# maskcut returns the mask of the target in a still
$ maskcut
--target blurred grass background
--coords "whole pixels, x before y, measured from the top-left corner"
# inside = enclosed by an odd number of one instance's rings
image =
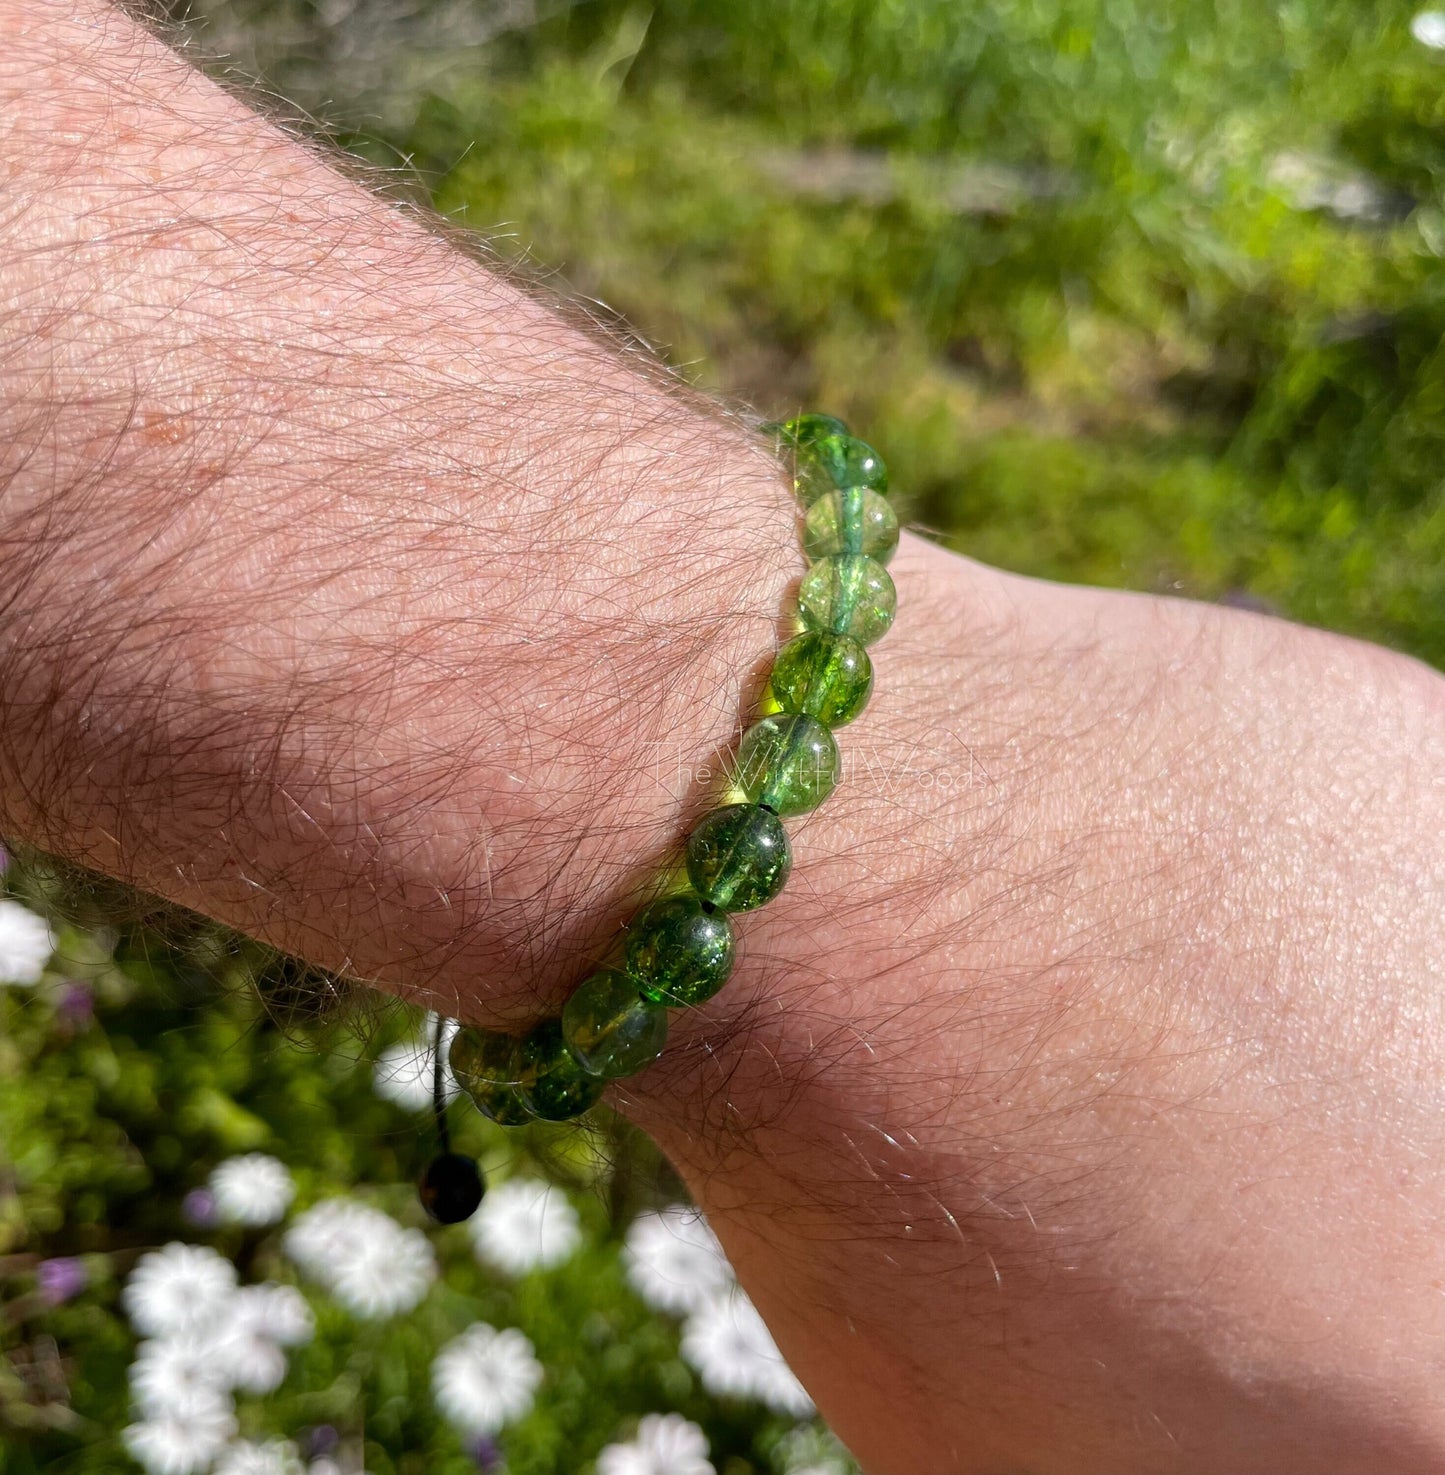
[[[651,6],[620,0],[200,0],[187,11],[204,44],[329,124],[341,141],[492,244],[612,310],[692,377],[773,414],[810,406],[841,414],[884,451],[912,517],[975,556],[1019,571],[1085,582],[1251,600],[1445,663],[1445,527],[1441,452],[1445,426],[1445,56],[1411,36],[1412,5],[1323,0],[670,0]]]

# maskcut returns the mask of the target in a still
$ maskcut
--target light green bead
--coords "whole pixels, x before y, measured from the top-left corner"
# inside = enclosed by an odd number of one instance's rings
[[[453,1075],[484,1115],[503,1125],[518,1125],[532,1119],[533,1113],[527,1108],[519,1089],[522,1076],[520,1038],[499,1031],[465,1028],[458,1031],[450,1046],[448,1060]]]
[[[795,468],[795,491],[805,506],[809,506],[820,497],[836,489],[869,488],[881,493],[887,491],[888,479],[885,465],[874,449],[866,443],[851,436],[838,434],[824,437],[797,448]]]
[[[778,654],[769,682],[773,698],[784,711],[806,713],[835,728],[853,720],[864,709],[873,686],[873,668],[864,646],[850,636],[821,631],[807,631],[787,643]]]
[[[750,800],[780,815],[800,814],[815,808],[832,793],[837,781],[839,765],[838,749],[829,729],[815,718],[801,714],[782,713],[766,717],[749,729],[740,744],[737,761],[738,783]]]
[[[760,907],[779,893],[791,869],[791,853],[786,833],[777,815],[754,804],[734,804],[711,811],[695,828],[687,844],[687,870],[690,881],[701,899],[728,913]]]
[[[562,1031],[569,1050],[582,1069],[592,1075],[611,1079],[633,1075],[661,1054],[667,1038],[666,1012],[642,999],[637,983],[623,971],[605,968],[584,981],[569,998],[562,1013]]]
[[[773,434],[786,445],[794,448],[808,446],[826,437],[847,434],[847,426],[840,420],[831,416],[814,413],[804,413],[781,423],[775,422],[762,426],[764,432]]]
[[[815,562],[802,581],[798,597],[800,614],[807,628],[850,635],[864,645],[873,643],[889,630],[896,612],[896,590],[885,568],[868,555],[840,554]]]
[[[814,560],[841,553],[866,554],[884,565],[890,560],[898,545],[899,529],[896,513],[886,499],[875,491],[860,487],[826,493],[813,502],[806,515],[802,541],[807,557]]]

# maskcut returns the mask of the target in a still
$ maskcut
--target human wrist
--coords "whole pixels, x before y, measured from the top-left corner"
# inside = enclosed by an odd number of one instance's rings
[[[536,1010],[538,995],[584,963],[703,801],[695,769],[729,745],[771,653],[789,572],[762,530],[774,515],[766,475],[744,492],[751,454],[741,445],[727,512],[756,538],[714,543],[712,568],[697,569],[698,543],[661,503],[641,514],[648,478],[633,481],[631,507],[646,531],[612,529],[608,541],[631,541],[632,569],[557,557],[555,543],[572,541],[562,514],[539,550],[504,544],[482,526],[450,541],[445,592],[418,618],[411,601],[436,575],[430,558],[380,519],[381,538],[347,527],[327,549],[300,549],[274,530],[259,537],[254,522],[212,517],[184,557],[207,571],[151,580],[143,556],[117,529],[103,555],[61,544],[27,565],[22,648],[6,653],[5,829],[210,914],[313,961],[429,998],[450,1013]],[[336,599],[294,609],[250,589],[259,567],[290,593],[344,584]],[[665,490],[698,508],[707,496],[680,463]],[[45,629],[69,629],[77,647],[54,660]],[[387,570],[358,590],[347,572],[351,561]],[[252,563],[240,584],[215,577],[217,565]]]
[[[678,776],[727,743],[772,649],[792,562],[793,512],[779,469],[759,442],[346,181],[185,67],[113,11],[90,29],[47,7],[8,8],[33,161],[15,185],[30,206],[7,222],[6,310],[16,331],[3,426],[13,465],[3,510],[10,609],[1,787],[5,827],[328,964],[464,1009],[527,1009],[598,941],[696,798]],[[75,141],[60,124],[89,89],[115,134]],[[134,152],[178,164],[137,184]]]
[[[758,918],[751,959],[700,1035],[637,1082],[627,1107],[660,1141],[712,1218],[792,1363],[868,1469],[1326,1469],[1440,1467],[1444,1442],[1437,1400],[1415,1357],[1441,1334],[1437,1302],[1417,1292],[1445,1270],[1429,1229],[1442,1207],[1419,1145],[1435,1138],[1435,1079],[1445,1027],[1432,978],[1441,925],[1410,898],[1439,892],[1438,804],[1422,774],[1444,754],[1438,677],[1386,653],[1282,623],[1202,606],[1021,582],[927,550],[918,582],[905,549],[894,564],[909,613],[878,651],[879,695],[847,737],[926,767],[928,754],[963,753],[964,785],[840,786],[835,802],[797,835],[799,885]],[[1315,1240],[1295,1231],[1300,1205],[1329,1200],[1331,1232]],[[1288,1391],[1290,1413],[1257,1399],[1261,1381]],[[1372,1266],[1364,1292],[1351,1267]]]

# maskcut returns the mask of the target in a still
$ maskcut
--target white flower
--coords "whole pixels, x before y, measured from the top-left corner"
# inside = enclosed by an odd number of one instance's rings
[[[227,1387],[254,1394],[273,1392],[284,1379],[287,1369],[287,1357],[276,1341],[260,1332],[233,1304],[225,1316],[225,1320],[200,1342],[201,1355]]]
[[[32,986],[39,981],[54,950],[55,937],[44,919],[13,899],[0,898],[0,985]]]
[[[194,1404],[208,1405],[218,1400],[225,1401],[230,1382],[229,1368],[216,1354],[209,1337],[189,1334],[141,1342],[129,1370],[132,1397],[143,1416],[155,1417],[170,1413],[182,1414]]]
[[[435,1016],[428,1015],[424,1039],[392,1045],[378,1056],[374,1069],[373,1085],[377,1095],[408,1110],[422,1111],[430,1109],[433,1103],[434,1054],[431,1044],[435,1026]],[[444,1063],[443,1076],[444,1100],[451,1101],[460,1089]],[[442,1047],[444,1061],[452,1038],[459,1028],[457,1022],[448,1020],[443,1026]]]
[[[1410,25],[1411,34],[1417,42],[1431,49],[1445,49],[1445,12],[1437,11],[1422,11],[1413,18]]]
[[[392,1246],[403,1227],[382,1212],[352,1199],[337,1197],[322,1201],[300,1215],[284,1235],[283,1247],[293,1260],[316,1279],[325,1283],[334,1278],[339,1264],[374,1246]]]
[[[123,1430],[122,1439],[127,1450],[151,1475],[195,1475],[207,1469],[236,1432],[236,1421],[228,1400],[216,1394],[210,1401],[195,1399],[188,1406],[153,1415]]]
[[[431,1366],[435,1403],[449,1422],[465,1436],[484,1436],[496,1433],[507,1423],[526,1414],[532,1406],[544,1370],[535,1357],[532,1343],[521,1331],[511,1328],[501,1331],[479,1321],[443,1347]]]
[[[561,1264],[577,1250],[582,1238],[577,1213],[562,1190],[537,1179],[517,1177],[488,1192],[468,1226],[478,1259],[505,1273],[516,1275]]]
[[[623,1260],[629,1282],[647,1304],[657,1310],[685,1316],[727,1289],[733,1282],[733,1273],[717,1240],[698,1211],[676,1205],[661,1212],[644,1214],[634,1221],[626,1237]]]
[[[308,1341],[314,1331],[310,1308],[294,1288],[268,1282],[235,1290],[227,1300],[217,1304],[208,1325],[140,1344],[130,1370],[132,1393],[138,1407],[148,1416],[173,1411],[193,1398],[238,1389],[255,1395],[274,1391],[286,1377],[287,1359],[282,1347]]]
[[[295,1185],[287,1168],[277,1158],[261,1153],[253,1153],[226,1159],[213,1170],[208,1183],[220,1223],[256,1227],[275,1224],[284,1217],[295,1195]]]
[[[309,1342],[314,1334],[314,1319],[310,1307],[300,1292],[291,1286],[268,1282],[243,1287],[236,1292],[232,1302],[236,1318],[255,1335],[263,1336],[283,1346],[296,1346]]]
[[[282,1439],[272,1439],[263,1444],[239,1440],[229,1446],[214,1466],[214,1475],[302,1475],[303,1467],[297,1447],[289,1441]]]
[[[421,1231],[407,1229],[383,1213],[350,1199],[326,1200],[299,1216],[282,1240],[287,1254],[354,1314],[371,1319],[387,1318],[412,1309],[423,1299],[436,1277],[436,1261],[431,1245]]]
[[[391,1221],[394,1233],[387,1241],[376,1240],[362,1245],[351,1258],[337,1268],[330,1286],[333,1295],[353,1314],[366,1319],[384,1319],[413,1310],[424,1298],[438,1274],[433,1248],[421,1230],[403,1228]]]
[[[286,1231],[282,1241],[284,1250],[297,1265],[316,1279],[325,1281],[335,1261],[354,1252],[355,1248],[376,1233],[377,1212],[350,1199],[337,1197],[321,1201],[301,1214]]]
[[[598,1455],[595,1475],[715,1475],[715,1469],[708,1458],[709,1450],[704,1430],[676,1413],[650,1414],[642,1417],[633,1441],[608,1445]]]
[[[783,1360],[760,1314],[741,1290],[736,1287],[712,1298],[686,1320],[682,1338],[682,1355],[698,1372],[704,1387],[713,1394],[754,1399],[779,1412],[803,1419],[814,1413],[811,1399]]]
[[[121,1300],[134,1328],[144,1336],[183,1335],[210,1327],[235,1292],[236,1268],[211,1248],[174,1242],[142,1256],[130,1275]]]

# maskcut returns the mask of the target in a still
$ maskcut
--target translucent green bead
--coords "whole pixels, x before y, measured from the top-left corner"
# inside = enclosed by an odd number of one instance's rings
[[[866,443],[848,435],[834,434],[798,447],[795,468],[795,490],[805,506],[810,506],[819,497],[836,489],[869,488],[881,493],[886,491],[888,484],[887,472],[881,457]]]
[[[627,973],[607,968],[586,979],[569,998],[562,1013],[562,1033],[574,1059],[587,1074],[608,1078],[625,1077],[641,1070],[661,1053],[667,1038],[666,1012],[641,998],[638,985]]]
[[[522,1039],[519,1050],[521,1081],[519,1088],[522,1101],[535,1116],[550,1121],[563,1121],[582,1114],[597,1102],[605,1088],[605,1079],[585,1072],[567,1047],[560,1022],[554,1019],[543,1021]]]
[[[865,648],[851,636],[821,631],[808,631],[790,641],[780,650],[769,682],[773,697],[784,711],[806,713],[835,728],[850,722],[864,709],[872,689],[873,669]]]
[[[535,1119],[535,1115],[528,1107],[518,1087],[497,1083],[478,1082],[468,1087],[468,1094],[481,1113],[501,1126],[519,1126]]]
[[[464,1027],[452,1040],[448,1058],[452,1073],[483,1114],[502,1125],[519,1125],[534,1118],[519,1092],[522,1075],[520,1053],[522,1041],[516,1036],[497,1031]]]
[[[840,554],[816,562],[801,582],[798,599],[800,615],[808,628],[849,635],[865,645],[876,641],[891,627],[896,611],[896,590],[885,568],[868,555]]]
[[[786,833],[778,815],[755,804],[734,804],[711,811],[695,828],[687,844],[687,872],[700,898],[727,912],[745,911],[764,905],[781,891],[791,868],[791,853]]]
[[[784,422],[765,425],[763,431],[775,434],[779,440],[792,447],[808,446],[826,437],[847,434],[847,426],[840,420],[831,416],[813,413],[807,413],[792,418]]]
[[[887,500],[875,491],[858,487],[826,493],[813,502],[806,515],[802,541],[807,557],[814,560],[841,553],[866,554],[885,565],[898,547],[899,533],[897,517]]]
[[[731,974],[736,946],[731,924],[724,913],[708,910],[696,895],[663,898],[646,909],[630,928],[626,952],[626,967],[643,999],[674,1008],[700,1004],[717,993]]]
[[[839,757],[837,746],[827,726],[810,715],[784,713],[764,718],[747,731],[738,750],[737,781],[750,800],[781,815],[801,814],[819,806],[832,792],[838,779]]]

